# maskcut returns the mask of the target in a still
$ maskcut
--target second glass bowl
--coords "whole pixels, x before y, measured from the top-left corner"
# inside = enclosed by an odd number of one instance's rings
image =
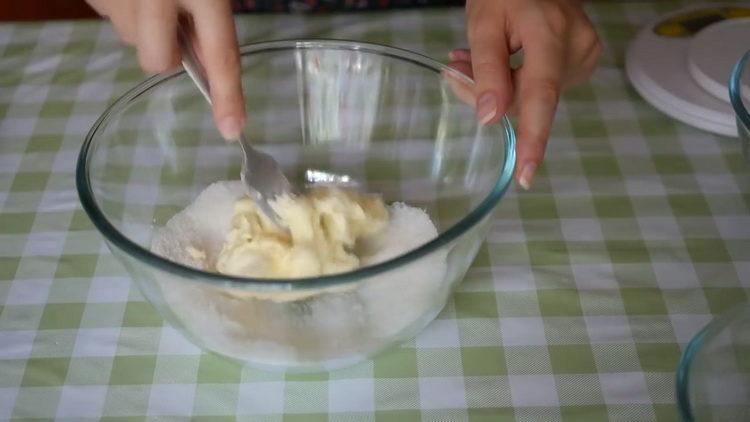
[[[750,303],[746,302],[737,305],[713,320],[696,334],[686,347],[677,370],[677,395],[679,412],[684,422],[717,421],[750,421]]]
[[[750,51],[748,51],[738,61],[732,71],[729,82],[729,89],[730,99],[735,113],[739,139],[741,143],[744,156],[747,163],[750,164],[750,111],[750,71]]]

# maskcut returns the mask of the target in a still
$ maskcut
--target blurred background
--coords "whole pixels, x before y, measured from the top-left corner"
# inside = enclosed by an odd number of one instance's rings
[[[83,0],[27,0],[25,1],[10,1],[0,2],[0,21],[26,21],[39,20],[62,19],[77,19],[97,17],[96,12]]]

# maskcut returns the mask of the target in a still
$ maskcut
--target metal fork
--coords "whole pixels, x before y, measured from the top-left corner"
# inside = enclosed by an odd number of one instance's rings
[[[237,140],[243,155],[240,177],[248,193],[256,202],[262,211],[279,227],[284,227],[280,222],[280,218],[270,205],[269,200],[283,194],[292,192],[292,186],[281,170],[280,166],[273,157],[254,148],[248,142],[242,132]],[[210,105],[212,103],[209,89],[209,85],[205,70],[193,47],[188,30],[182,24],[178,26],[178,39],[182,55],[182,64],[186,71]]]

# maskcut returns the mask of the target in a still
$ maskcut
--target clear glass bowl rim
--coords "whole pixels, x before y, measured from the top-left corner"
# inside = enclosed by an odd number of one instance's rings
[[[676,373],[676,389],[677,407],[682,421],[689,422],[693,422],[695,418],[692,410],[690,398],[690,373],[694,358],[705,342],[709,341],[730,324],[737,315],[745,311],[746,307],[750,306],[750,302],[745,301],[731,307],[723,313],[715,317],[710,321],[692,337],[681,356]]]
[[[729,81],[729,94],[732,105],[739,121],[741,121],[744,126],[750,130],[750,114],[744,104],[742,97],[740,79],[745,66],[750,58],[750,51],[747,51],[737,62],[733,68]],[[749,68],[746,72],[750,72]]]
[[[277,290],[284,291],[310,289],[354,283],[362,279],[382,273],[414,261],[445,245],[459,237],[489,214],[505,193],[510,184],[515,164],[515,134],[508,118],[504,116],[501,122],[505,133],[505,161],[492,188],[486,197],[463,218],[434,239],[406,253],[381,263],[348,272],[323,276],[293,279],[248,278],[215,273],[192,268],[163,258],[132,241],[118,230],[107,218],[95,200],[88,172],[90,151],[99,133],[113,117],[117,115],[136,99],[158,85],[183,74],[185,70],[178,70],[171,73],[150,77],[129,90],[103,111],[87,134],[78,157],[76,171],[76,186],[83,208],[95,226],[109,242],[138,260],[165,272],[194,281],[234,288],[270,291]],[[360,51],[401,60],[432,70],[439,74],[446,73],[473,86],[474,81],[462,73],[426,56],[403,49],[378,44],[355,41],[320,39],[290,39],[247,44],[240,47],[241,56],[257,53],[282,50],[325,49]]]

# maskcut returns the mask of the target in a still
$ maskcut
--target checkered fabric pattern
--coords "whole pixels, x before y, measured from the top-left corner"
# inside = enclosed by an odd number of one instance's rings
[[[415,339],[356,366],[334,372],[303,375],[261,372],[200,351],[161,319],[113,257],[79,206],[73,179],[75,160],[83,137],[102,109],[143,77],[132,51],[121,48],[110,27],[93,22],[0,25],[0,420],[121,421],[168,420],[219,421],[341,421],[654,420],[675,421],[674,371],[685,343],[711,317],[748,298],[750,286],[750,172],[736,139],[714,136],[671,120],[644,102],[628,84],[623,69],[624,48],[639,26],[652,18],[689,2],[602,2],[587,5],[607,48],[592,82],[567,92],[561,102],[546,161],[530,193],[512,189],[500,204],[487,239],[466,278],[439,317]],[[392,44],[444,59],[452,47],[465,45],[463,12],[457,8],[408,12],[319,16],[239,16],[241,41],[299,37],[337,37]]]

